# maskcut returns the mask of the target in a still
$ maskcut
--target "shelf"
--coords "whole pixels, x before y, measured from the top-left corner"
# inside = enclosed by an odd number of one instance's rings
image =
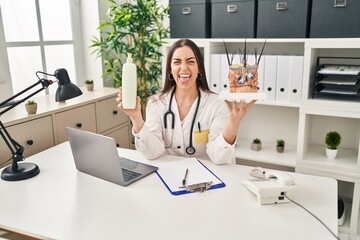
[[[276,151],[276,147],[274,143],[266,142],[262,142],[262,151],[257,151],[251,150],[251,140],[246,141],[241,141],[236,147],[236,158],[245,159],[251,161],[261,162],[264,163],[290,167],[295,167],[296,161],[296,146],[289,145],[285,145],[285,149],[283,153],[279,153]]]
[[[298,164],[303,167],[312,168],[319,171],[326,172],[331,172],[335,178],[339,178],[343,176],[354,178],[360,178],[360,169],[357,165],[357,151],[352,149],[339,148],[339,150],[336,159],[332,160],[328,160],[326,156],[325,150],[325,146],[315,145],[310,146],[303,159],[298,161]]]

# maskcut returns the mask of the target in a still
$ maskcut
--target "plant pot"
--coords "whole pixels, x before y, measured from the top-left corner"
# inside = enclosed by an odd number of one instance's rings
[[[284,148],[286,147],[282,146],[276,146],[276,149],[278,153],[283,153],[284,152]]]
[[[255,151],[260,151],[262,146],[261,143],[252,143],[251,145],[251,149]]]
[[[26,104],[25,103],[26,112],[27,110],[28,114],[36,114],[37,110],[37,105],[36,103],[34,104],[30,104],[32,105]]]
[[[93,91],[94,87],[94,84],[86,84],[86,87],[88,91]]]
[[[338,150],[339,149],[332,149],[326,148],[326,155],[329,160],[334,160],[336,157]]]

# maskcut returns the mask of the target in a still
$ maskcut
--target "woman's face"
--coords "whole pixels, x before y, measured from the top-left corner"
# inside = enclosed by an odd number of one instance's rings
[[[196,88],[196,81],[199,71],[199,70],[195,55],[190,47],[184,46],[176,49],[172,57],[171,62],[171,72],[177,85],[177,89],[189,89]]]

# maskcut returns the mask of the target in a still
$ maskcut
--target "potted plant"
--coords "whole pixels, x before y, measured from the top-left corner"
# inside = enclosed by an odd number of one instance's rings
[[[93,91],[94,85],[93,80],[89,79],[88,79],[84,81],[86,85],[87,90],[89,91]]]
[[[137,94],[140,98],[143,112],[144,114],[145,104],[148,97],[159,91],[162,72],[162,47],[169,35],[169,28],[163,25],[163,21],[169,14],[169,7],[161,6],[157,0],[148,0],[126,1],[108,0],[110,4],[107,13],[107,20],[101,23],[98,28],[100,31],[100,38],[95,37],[93,38],[91,47],[95,48],[94,53],[102,57],[104,65],[103,77],[107,77],[105,81],[109,79],[113,80],[113,86],[117,88],[122,85],[122,67],[126,60],[127,54],[131,53],[137,68]]]
[[[276,141],[276,148],[278,153],[283,153],[284,151],[285,145],[285,141],[283,139],[279,139],[277,140]]]
[[[28,113],[29,114],[36,114],[37,108],[37,103],[33,100],[28,100],[25,105],[26,110]]]
[[[337,154],[338,148],[341,142],[341,136],[338,132],[334,131],[331,131],[327,133],[325,137],[326,151],[327,158],[331,160],[335,159]]]
[[[261,144],[261,140],[259,138],[255,138],[254,140],[253,138],[253,141],[251,145],[251,149],[255,151],[260,151],[262,146]]]

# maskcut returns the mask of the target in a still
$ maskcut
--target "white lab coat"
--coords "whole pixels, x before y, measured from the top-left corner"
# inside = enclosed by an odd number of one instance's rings
[[[137,133],[132,132],[135,137],[135,145],[137,150],[143,154],[149,159],[155,159],[163,154],[167,154],[188,157],[195,157],[199,159],[209,159],[217,164],[231,163],[235,163],[235,143],[232,145],[226,142],[222,134],[222,130],[226,124],[228,116],[228,109],[223,101],[218,99],[218,95],[201,91],[201,99],[198,112],[194,123],[193,132],[199,132],[198,123],[200,123],[200,133],[204,133],[205,130],[209,130],[208,138],[208,142],[195,143],[193,134],[192,136],[193,146],[196,151],[194,155],[188,155],[185,150],[189,145],[191,128],[197,104],[197,98],[194,102],[188,114],[181,123],[175,95],[173,98],[171,109],[175,116],[175,126],[172,130],[172,119],[168,113],[167,120],[167,128],[164,127],[164,114],[168,111],[171,93],[171,91],[160,99],[158,94],[152,97],[149,101],[146,110],[146,121],[142,129]]]

